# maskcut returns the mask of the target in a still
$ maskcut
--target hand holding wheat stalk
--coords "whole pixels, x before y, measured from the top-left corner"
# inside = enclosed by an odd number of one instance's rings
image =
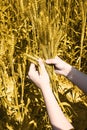
[[[40,58],[41,57],[39,57],[36,55],[33,56],[29,54],[24,53],[25,56],[27,56],[27,58],[30,62],[36,64],[34,65],[38,66],[39,71],[40,71],[40,67],[38,63],[38,62]],[[50,72],[52,72],[52,67],[48,66],[45,61],[45,59],[42,59],[44,64],[45,64],[45,66],[50,78],[52,79],[52,75],[54,75]],[[29,77],[28,76],[28,78],[29,78]]]

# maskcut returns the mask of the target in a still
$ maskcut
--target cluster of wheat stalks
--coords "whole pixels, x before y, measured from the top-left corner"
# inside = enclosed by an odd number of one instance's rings
[[[87,51],[87,43],[86,45],[87,37],[87,27],[86,22],[87,8],[86,10],[87,4],[86,0],[60,0],[62,1],[56,0],[19,0],[5,0],[0,2],[0,108],[1,112],[0,117],[0,129],[17,130],[28,129],[26,130],[32,129],[43,130],[41,129],[47,130],[51,130],[51,128],[42,96],[40,92],[31,81],[27,79],[27,75],[30,63],[33,62],[38,66],[37,60],[39,57],[44,60],[48,58],[52,58],[57,55],[67,62],[81,70],[87,73],[87,57],[86,59]],[[76,88],[71,84],[63,77],[58,76],[53,72],[53,67],[46,65],[46,68],[50,76],[52,88],[58,102],[66,116],[73,125],[80,130],[84,129],[87,125],[86,119],[87,109],[85,114],[84,112],[84,125],[78,126],[73,120],[81,119],[80,117],[74,109],[72,104],[81,102],[85,106],[87,106],[86,97],[81,91]]]

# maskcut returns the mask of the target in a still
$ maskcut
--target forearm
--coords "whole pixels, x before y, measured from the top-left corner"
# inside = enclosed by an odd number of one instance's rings
[[[76,85],[86,93],[87,93],[87,75],[81,72],[73,67],[72,68],[71,70],[66,77],[72,82]]]
[[[68,121],[64,115],[55,98],[50,87],[50,86],[46,88],[45,89],[47,90],[44,90],[44,86],[42,90],[42,91],[44,99],[46,104],[47,110],[50,120],[51,123],[54,129],[55,130],[69,130],[73,128],[73,127]]]

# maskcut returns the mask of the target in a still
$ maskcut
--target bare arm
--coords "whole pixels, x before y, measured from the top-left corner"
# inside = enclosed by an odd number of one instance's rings
[[[68,130],[73,129],[73,127],[66,118],[63,113],[56,100],[53,94],[50,86],[50,82],[48,74],[42,61],[41,59],[39,62],[40,68],[40,72],[37,71],[34,64],[31,64],[28,75],[29,75],[29,77],[41,90],[43,94],[44,99],[46,106],[50,121],[52,125],[54,130]]]
[[[63,113],[54,96],[50,87],[51,86],[47,87],[44,91],[44,87],[43,85],[42,91],[45,102],[47,109],[48,114],[50,119],[51,125],[52,123],[53,130],[68,130],[73,129],[73,127],[66,118]]]
[[[54,65],[55,69],[55,72],[58,74],[64,75],[66,77],[73,83],[76,85],[82,90],[86,93],[87,93],[87,75],[81,72],[73,67],[67,63],[63,61],[63,60],[58,57],[53,58],[55,59],[50,59],[46,60],[46,63],[52,65],[50,64]]]

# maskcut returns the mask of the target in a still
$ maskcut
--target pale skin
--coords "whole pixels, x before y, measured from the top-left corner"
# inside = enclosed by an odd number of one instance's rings
[[[87,93],[87,74],[85,74],[82,72],[81,72],[73,67],[69,64],[65,62],[57,56],[53,59],[50,59],[46,60],[46,63],[51,65],[52,63],[55,67],[55,73],[58,74],[64,75],[66,77],[73,83],[79,87],[80,89],[86,93]]]
[[[63,113],[58,103],[57,102],[55,97],[51,89],[50,85],[50,81],[49,76],[45,68],[43,61],[40,58],[38,61],[40,68],[40,72],[37,71],[35,65],[33,64],[31,64],[29,70],[28,75],[31,80],[36,84],[36,86],[40,88],[42,92],[46,106],[50,121],[53,128],[53,130],[69,130],[73,129],[73,127],[66,118]],[[60,74],[65,76],[69,79],[74,83],[80,87],[83,91],[87,92],[86,82],[85,80],[87,79],[87,75],[86,75],[83,73],[77,70],[68,64],[58,57],[53,58],[55,59],[50,59],[46,60],[46,63],[50,65],[54,65],[55,71],[56,74]],[[81,80],[82,78],[83,82]],[[76,75],[76,79],[75,77]]]

